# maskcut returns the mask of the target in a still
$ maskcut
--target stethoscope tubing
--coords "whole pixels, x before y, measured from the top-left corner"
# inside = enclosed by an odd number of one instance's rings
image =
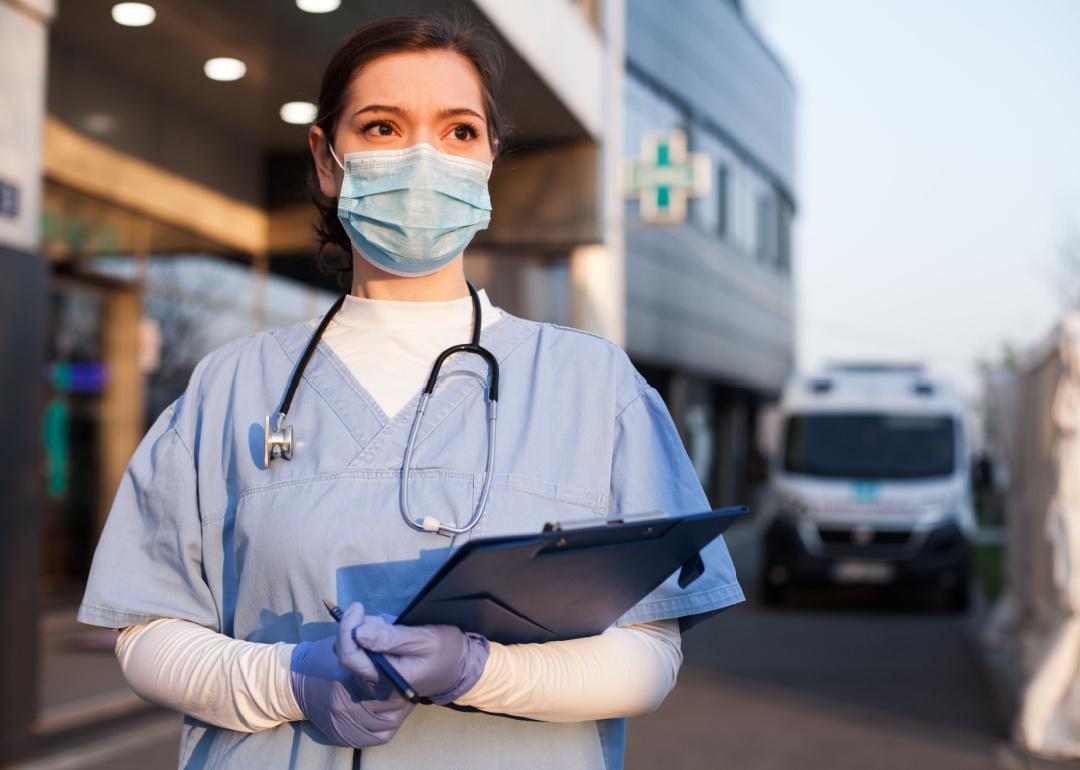
[[[493,476],[497,429],[497,400],[488,400],[488,438],[484,480],[479,500],[476,509],[468,521],[460,527],[443,524],[432,517],[413,519],[410,513],[408,494],[412,455],[415,443],[430,394],[425,392],[421,397],[410,431],[406,445],[402,468],[402,478],[399,492],[400,510],[403,519],[409,527],[417,531],[434,532],[448,536],[454,536],[467,533],[477,525],[485,510],[490,493]],[[459,375],[476,375],[471,372],[460,372],[453,372],[447,376]]]
[[[474,319],[471,342],[448,347],[437,356],[419,400],[404,451],[399,499],[401,516],[408,526],[416,531],[431,532],[450,537],[469,532],[478,524],[486,509],[493,478],[497,425],[497,409],[499,378],[499,365],[494,355],[479,344],[482,323],[480,302],[476,290],[470,282],[466,282],[472,299]],[[413,454],[421,423],[444,362],[457,353],[467,353],[480,356],[488,365],[487,400],[488,404],[488,440],[483,485],[477,506],[467,522],[461,526],[446,525],[432,516],[414,519],[409,508],[409,478]],[[286,416],[308,363],[331,320],[342,306],[347,295],[341,295],[329,309],[312,335],[291,377],[280,407],[273,420],[267,415],[264,431],[264,469],[276,458],[291,460],[293,449],[293,427],[285,425]],[[475,372],[455,369],[443,378],[460,375],[476,377],[483,383],[483,378]]]

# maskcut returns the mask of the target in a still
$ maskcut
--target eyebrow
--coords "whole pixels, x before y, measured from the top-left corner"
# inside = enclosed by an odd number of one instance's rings
[[[387,112],[404,116],[408,115],[408,111],[400,107],[389,105],[372,104],[365,106],[353,113],[353,117],[368,112]],[[472,109],[464,107],[452,107],[440,110],[436,115],[437,119],[443,119],[456,116],[465,115],[469,115],[473,116],[477,119],[483,121],[483,116]]]
[[[456,108],[447,108],[440,111],[437,115],[438,119],[443,119],[463,115],[470,115],[482,121],[484,120],[483,116],[469,108],[460,107]]]

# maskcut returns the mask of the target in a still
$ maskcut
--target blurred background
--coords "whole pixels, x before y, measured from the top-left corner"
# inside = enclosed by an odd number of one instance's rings
[[[1080,315],[1080,4],[1072,0],[814,0],[150,0],[0,0],[0,391],[5,441],[0,442],[0,763],[27,768],[175,767],[179,720],[128,691],[111,652],[115,635],[73,621],[95,544],[126,462],[151,421],[181,393],[197,360],[229,339],[321,315],[341,288],[313,262],[306,137],[320,75],[330,55],[355,27],[388,14],[462,10],[491,25],[504,45],[507,72],[499,99],[516,130],[492,177],[493,223],[469,248],[466,272],[513,314],[589,329],[619,342],[666,401],[713,505],[750,504],[755,514],[727,538],[749,601],[686,635],[680,684],[656,714],[631,721],[628,768],[1040,768],[1080,766],[1080,575]]]

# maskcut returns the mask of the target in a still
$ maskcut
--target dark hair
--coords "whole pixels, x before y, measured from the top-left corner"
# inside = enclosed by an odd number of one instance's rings
[[[331,143],[354,77],[365,65],[382,56],[395,53],[446,50],[460,54],[472,64],[477,72],[485,104],[488,136],[494,152],[504,148],[507,129],[493,96],[501,79],[503,62],[501,46],[491,31],[463,15],[389,16],[358,28],[330,59],[321,81],[315,123]],[[318,246],[316,258],[320,268],[344,279],[351,271],[351,244],[337,216],[337,199],[324,196],[319,187],[316,169],[312,158],[308,171],[308,192],[319,213],[314,228]],[[325,249],[330,246],[341,247],[349,256],[342,265],[340,257],[329,259]]]

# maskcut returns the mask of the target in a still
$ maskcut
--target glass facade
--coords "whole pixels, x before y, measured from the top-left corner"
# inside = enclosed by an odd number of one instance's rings
[[[46,390],[43,432],[46,460],[47,509],[44,578],[48,599],[62,601],[81,588],[103,514],[118,480],[101,456],[110,448],[142,435],[155,418],[182,392],[198,360],[225,342],[263,329],[287,325],[319,315],[333,302],[334,294],[254,268],[251,260],[211,241],[143,215],[46,181],[43,197],[41,252],[54,264],[50,288],[50,323],[44,386]],[[134,423],[125,434],[110,406],[120,393],[141,394],[142,408],[134,410]],[[120,337],[137,347],[138,364],[132,360]]]
[[[690,151],[704,153],[711,158],[713,176],[709,192],[704,196],[690,201],[689,221],[702,231],[720,240],[737,252],[769,268],[785,273],[790,272],[790,226],[793,212],[790,205],[773,184],[740,156],[715,128],[696,120],[674,101],[661,94],[631,73],[627,73],[625,81],[624,150],[628,157],[639,157],[642,138],[648,133],[679,129],[687,131]],[[640,215],[637,200],[627,200],[626,216],[632,221]]]
[[[692,221],[703,231],[722,240],[736,251],[769,267],[784,270],[779,255],[779,244],[785,239],[779,214],[781,196],[773,185],[740,157],[728,143],[711,127],[692,122],[690,134],[690,150],[709,155],[713,164],[713,184],[708,194],[692,204],[691,211]]]
[[[623,142],[625,155],[630,158],[640,158],[642,141],[647,134],[675,129],[687,130],[686,117],[680,108],[629,74],[624,79],[624,123]],[[627,198],[625,213],[630,222],[640,217],[640,202],[635,198]]]
[[[790,316],[781,310],[790,300],[792,206],[782,177],[764,157],[758,157],[702,101],[692,101],[669,81],[665,82],[668,64],[646,57],[642,67],[628,67],[624,79],[624,156],[639,160],[644,137],[676,129],[685,131],[689,152],[708,156],[711,169],[710,189],[702,196],[689,198],[686,222],[670,226],[643,223],[637,198],[626,199],[628,352],[650,382],[654,382],[668,403],[700,480],[713,499],[735,502],[746,492],[760,392],[747,385],[747,372],[757,372],[758,382],[767,381],[777,388],[790,366]],[[707,376],[700,367],[724,360]],[[660,43],[651,52],[658,57],[665,49]],[[654,9],[651,4],[639,3],[639,10]]]
[[[46,496],[44,523],[43,576],[47,597],[63,595],[68,588],[68,577],[87,573],[95,537],[96,505],[101,493],[98,452],[101,424],[101,397],[105,374],[103,363],[105,296],[92,286],[67,285],[53,286],[49,293],[49,330],[47,341],[42,422]]]

